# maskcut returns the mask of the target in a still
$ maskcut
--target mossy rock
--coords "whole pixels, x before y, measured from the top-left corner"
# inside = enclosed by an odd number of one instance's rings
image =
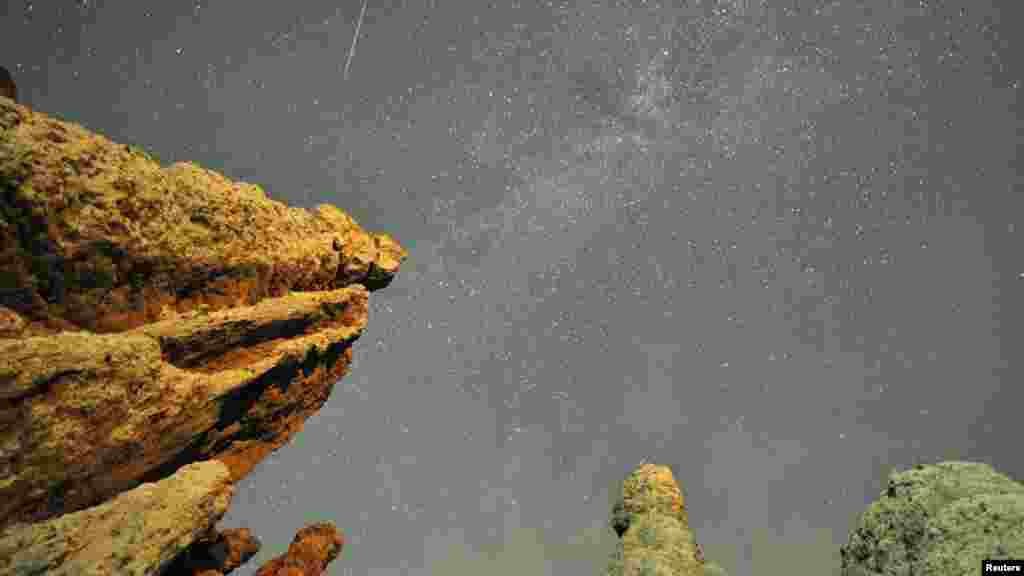
[[[863,514],[847,545],[842,548],[842,575],[847,576],[893,576],[913,573],[924,576],[955,576],[976,574],[982,560],[988,558],[1024,557],[1024,486],[984,464],[968,462],[945,462],[921,466],[891,475],[885,491]]]

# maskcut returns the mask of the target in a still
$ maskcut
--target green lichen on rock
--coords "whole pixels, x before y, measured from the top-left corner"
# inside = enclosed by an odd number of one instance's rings
[[[371,290],[388,285],[407,253],[388,235],[367,232],[339,208],[323,205],[312,211],[285,205],[270,198],[258,185],[235,181],[186,161],[162,167],[151,155],[133,145],[118,144],[77,124],[62,121],[5,100],[0,105],[0,303],[52,332],[73,326],[92,331],[119,331],[157,320],[164,304],[181,310],[204,302],[218,308],[249,304],[290,291],[328,290],[360,282]]]
[[[847,545],[842,548],[842,575],[847,576],[881,576],[913,574],[921,576],[954,576],[976,574],[983,559],[1024,558],[1024,485],[1009,478],[985,464],[968,462],[944,462],[930,465],[923,465],[891,475],[883,493],[863,514]]]
[[[215,460],[189,464],[161,482],[141,485],[99,505],[42,522],[0,530],[0,574],[45,574],[75,576],[89,574],[113,574],[136,575],[156,574],[192,542],[210,530],[228,509],[233,489],[227,467]]]
[[[129,144],[125,146],[127,150],[134,155],[139,156],[151,162],[160,163],[159,159],[152,153],[148,150],[141,146],[132,144]]]
[[[369,291],[387,285],[407,254],[389,235],[368,233],[340,209],[325,205],[311,212],[274,201],[257,186],[232,180],[188,162],[162,166],[145,150],[113,141],[79,126],[0,98],[0,447],[0,574],[156,574],[209,532],[230,501],[230,486],[301,430],[304,422],[326,402],[334,385],[349,370],[350,347],[367,325]],[[324,541],[331,543],[325,564],[340,550],[340,535],[324,530]]]
[[[683,495],[669,468],[645,463],[634,471],[624,480],[620,496],[613,506],[610,524],[620,539],[606,569],[608,576],[700,576],[704,574],[703,565],[694,536],[689,527]]]

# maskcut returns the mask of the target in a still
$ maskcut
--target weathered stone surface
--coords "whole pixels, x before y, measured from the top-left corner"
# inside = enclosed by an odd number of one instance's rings
[[[624,480],[620,497],[613,507],[610,527],[618,534],[620,541],[606,572],[610,576],[704,576],[704,562],[694,535],[690,529],[683,495],[669,467],[643,463]]]
[[[171,565],[166,568],[162,576],[218,576],[232,572],[252,558],[260,549],[261,543],[248,529],[240,528],[217,532],[199,539],[177,556]]]
[[[841,551],[843,576],[907,575],[936,576],[956,576],[978,574],[982,559],[1024,558],[1024,485],[999,473],[986,464],[966,462],[942,462],[892,474],[880,498],[871,504],[861,517],[847,544]]]
[[[251,306],[166,320],[117,334],[66,332],[46,337],[0,340],[0,514],[3,519],[37,520],[98,503],[144,480],[156,479],[189,462],[217,458],[226,463],[236,481],[301,428],[303,421],[326,401],[333,383],[342,376],[350,358],[349,346],[366,323],[367,293],[359,285],[328,292],[295,293]]]
[[[322,404],[349,364],[350,346],[367,324],[368,290],[388,284],[406,253],[388,236],[368,234],[339,209],[322,205],[313,213],[271,201],[255,186],[237,183],[188,163],[163,168],[144,154],[6,100],[0,102],[0,353],[0,527],[18,521],[38,521],[99,503],[141,482],[160,479],[186,463],[215,458],[227,464],[233,479],[240,478],[271,451],[284,444]]]
[[[10,528],[7,542],[30,542],[43,533],[56,550],[89,551],[88,561],[114,562],[97,556],[111,535],[73,522],[153,483],[161,487],[201,462],[226,472],[226,483],[237,481],[272,451],[285,444],[322,405],[351,362],[351,346],[366,326],[369,292],[390,283],[407,253],[388,235],[368,233],[340,209],[323,205],[312,211],[288,207],[267,197],[260,189],[184,162],[164,168],[139,148],[120,145],[87,130],[0,97],[0,530]],[[250,548],[213,531],[206,517],[178,516],[174,542],[158,552],[160,563],[198,538],[213,552],[230,544],[225,564],[201,569],[221,572],[240,562]],[[145,559],[156,536],[145,543],[124,542],[121,553]],[[74,572],[79,564],[53,564],[54,571]],[[153,499],[153,511],[166,505]]]
[[[297,534],[287,552],[264,565],[257,571],[256,576],[320,576],[326,569],[327,565],[339,555],[344,545],[344,538],[331,523],[317,523],[302,529]]]
[[[185,466],[169,477],[156,483],[142,485],[98,506],[30,525],[20,524],[11,526],[0,533],[0,573],[24,575],[40,574],[77,576],[106,575],[143,576],[155,574],[191,543],[212,528],[228,509],[233,489],[228,468],[218,461],[205,461]]]
[[[115,333],[160,319],[164,313],[184,312],[204,305],[213,310],[253,303],[293,291],[331,290],[357,282],[372,290],[390,282],[406,252],[386,234],[369,234],[339,209],[323,204],[313,211],[289,207],[268,198],[258,186],[231,181],[216,173],[185,162],[163,168],[138,148],[120,145],[72,123],[64,122],[3,99],[0,103],[0,293],[0,303],[32,321],[26,331],[49,334],[66,328]]]

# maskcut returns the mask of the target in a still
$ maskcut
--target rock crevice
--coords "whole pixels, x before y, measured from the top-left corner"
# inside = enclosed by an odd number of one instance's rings
[[[18,551],[16,569],[51,573],[153,573],[170,565],[178,553],[197,558],[231,540],[212,529],[227,507],[222,497],[264,457],[287,442],[321,406],[349,367],[352,346],[367,325],[369,292],[389,285],[406,253],[389,235],[367,232],[343,211],[325,204],[311,211],[286,206],[269,198],[258,186],[236,182],[188,162],[163,167],[147,153],[0,97],[0,550]],[[165,493],[169,499],[198,469],[217,486],[214,503],[175,520],[183,525],[173,530],[145,535],[152,554],[103,530],[87,530],[97,519],[117,517]],[[104,548],[115,544],[136,557],[129,561]],[[175,507],[166,502],[153,504],[152,515]],[[239,549],[251,551],[253,539]],[[0,572],[15,570],[9,561]]]

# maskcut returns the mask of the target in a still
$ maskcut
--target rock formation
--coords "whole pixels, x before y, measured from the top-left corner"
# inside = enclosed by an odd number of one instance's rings
[[[863,513],[846,546],[840,548],[842,576],[966,576],[980,573],[982,560],[1024,559],[1024,485],[999,473],[986,464],[967,462],[941,462],[891,474],[884,492]],[[611,513],[610,528],[621,538],[605,572],[606,576],[672,575],[677,576],[725,576],[722,566],[706,560],[689,527],[684,498],[668,467],[644,463],[627,477]]]
[[[260,568],[255,576],[320,576],[326,568],[327,564],[335,559],[342,549],[344,541],[340,533],[330,523],[318,523],[305,528],[298,532],[286,553],[272,560]]]
[[[909,470],[892,474],[885,489],[862,515],[846,546],[841,549],[843,576],[892,576],[910,574],[925,576],[963,576],[980,574],[982,559],[1024,559],[1024,485],[999,473],[986,464],[966,462],[944,462],[931,465],[920,465]]]
[[[0,199],[0,574],[222,576],[254,556],[260,543],[247,529],[217,531],[215,525],[228,508],[235,483],[271,452],[286,443],[322,405],[349,366],[352,345],[366,326],[369,292],[390,283],[407,253],[387,235],[368,233],[339,209],[322,205],[312,212],[285,206],[268,198],[263,191],[185,162],[163,168],[146,153],[17,104],[0,91],[0,97]],[[893,474],[880,498],[869,507],[841,551],[843,576],[950,575],[977,574],[982,558],[1024,558],[1024,486],[980,463],[946,462]],[[719,576],[725,571],[705,559],[689,524],[683,495],[669,468],[646,463],[626,477],[610,523],[620,540],[606,572],[610,575]],[[301,529],[286,554],[261,567],[259,576],[308,576],[321,574],[342,550],[343,537],[331,523]]]
[[[83,128],[0,98],[0,573],[108,573],[143,574],[170,567],[177,556],[223,556],[240,534],[218,534],[212,529],[230,500],[231,487],[272,451],[285,444],[320,407],[349,366],[352,345],[366,325],[369,292],[389,284],[407,253],[387,235],[368,233],[338,208],[322,205],[314,211],[285,207],[254,185],[238,183],[187,162],[163,167],[141,150],[115,143]],[[119,529],[116,518],[146,518],[146,525]],[[256,542],[246,535],[236,554],[247,555]],[[224,557],[221,568],[230,570],[235,561]]]
[[[214,530],[208,535],[197,539],[166,568],[165,573],[169,576],[179,575],[184,576],[218,576],[229,573],[244,564],[260,550],[261,543],[248,529],[240,528],[221,531]]]
[[[608,576],[703,576],[705,572],[703,555],[690,528],[683,495],[669,467],[650,464],[643,464],[629,475],[623,483],[621,494],[612,509],[611,526],[620,539],[606,572]]]
[[[99,505],[0,534],[0,571],[6,574],[98,575],[115,574],[144,576],[173,561],[177,553],[205,533],[227,510],[233,490],[227,468],[220,462],[210,460],[185,466],[175,474],[159,482],[140,486]]]

